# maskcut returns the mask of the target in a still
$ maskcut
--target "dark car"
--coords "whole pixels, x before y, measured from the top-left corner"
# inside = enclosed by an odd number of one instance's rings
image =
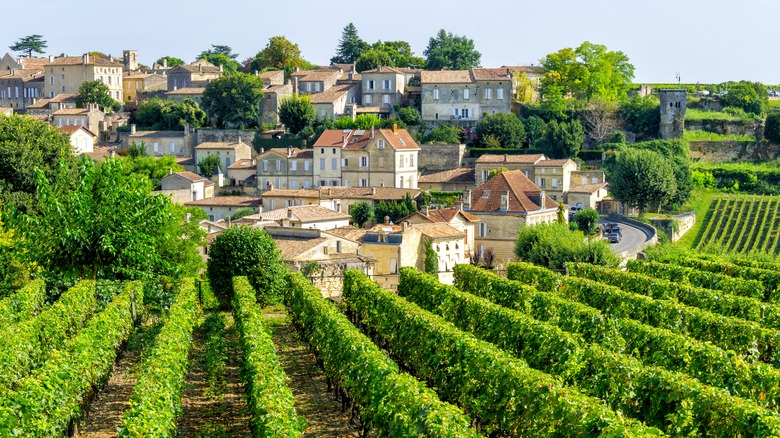
[[[621,240],[621,235],[617,233],[611,233],[607,235],[607,239],[608,239],[610,243],[619,243]]]
[[[619,224],[613,224],[611,228],[611,233],[615,233],[619,235],[622,239],[622,231]]]

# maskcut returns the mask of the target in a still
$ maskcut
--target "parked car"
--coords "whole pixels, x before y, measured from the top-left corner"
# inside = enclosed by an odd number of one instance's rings
[[[611,223],[609,222],[604,224],[604,232],[608,234],[612,232],[613,228],[618,227],[619,227],[619,225],[615,223]]]
[[[607,235],[607,240],[608,238],[609,243],[619,243],[621,240],[621,235],[620,235],[617,233],[611,233]]]
[[[622,231],[619,224],[613,224],[611,228],[611,233],[616,234],[618,234],[622,239]]]

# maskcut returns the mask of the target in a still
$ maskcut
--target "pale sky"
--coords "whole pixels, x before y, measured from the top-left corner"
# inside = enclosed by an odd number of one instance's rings
[[[138,49],[141,63],[149,65],[164,54],[191,61],[211,44],[229,44],[241,60],[256,55],[273,35],[283,35],[299,45],[305,60],[326,66],[334,53],[343,28],[351,21],[355,24],[361,38],[370,43],[380,40],[407,40],[417,56],[421,56],[429,40],[440,29],[471,38],[482,55],[482,67],[538,64],[541,57],[565,47],[576,47],[584,41],[606,45],[608,49],[623,51],[635,67],[635,82],[674,82],[678,71],[684,83],[717,83],[729,80],[750,80],[780,85],[780,3],[776,0],[746,0],[726,2],[722,0],[658,0],[647,2],[609,0],[475,1],[451,0],[447,1],[401,0],[381,2],[330,2],[295,0],[244,0],[190,1],[142,0],[103,3],[83,0],[37,0],[33,11],[18,15],[9,10],[0,30],[0,55],[22,36],[41,33],[48,42],[47,54],[79,55],[92,50],[121,56],[123,49]]]

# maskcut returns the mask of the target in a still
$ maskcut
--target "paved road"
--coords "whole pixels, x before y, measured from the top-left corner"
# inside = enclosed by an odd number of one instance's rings
[[[603,224],[607,222],[612,222],[619,223],[623,236],[620,243],[610,244],[612,251],[616,253],[621,253],[639,246],[649,239],[649,237],[642,229],[620,222],[612,220],[606,220],[602,219],[598,223]]]

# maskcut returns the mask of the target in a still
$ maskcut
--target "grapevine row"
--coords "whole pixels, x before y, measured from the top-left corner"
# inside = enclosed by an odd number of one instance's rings
[[[625,272],[596,265],[581,263],[569,263],[567,266],[568,274],[596,281],[621,288],[625,291],[645,295],[654,299],[671,300],[677,300],[681,303],[730,317],[734,317],[756,322],[767,328],[780,329],[780,306],[770,303],[765,303],[753,298],[724,294],[717,291],[676,283],[670,281],[632,272]]]
[[[344,293],[349,310],[386,344],[387,349],[437,389],[442,398],[456,401],[477,419],[487,434],[527,436],[542,436],[564,430],[568,436],[591,436],[595,434],[616,434],[660,435],[660,432],[633,420],[624,418],[607,407],[602,401],[565,386],[557,379],[547,374],[531,368],[523,361],[514,358],[492,345],[459,330],[451,324],[392,293],[383,289],[359,271],[347,270],[344,274]]]
[[[233,281],[234,297],[233,308],[236,324],[239,330],[242,349],[244,353],[244,363],[242,375],[251,415],[250,425],[254,437],[301,437],[306,428],[306,422],[298,417],[294,405],[293,395],[286,382],[287,377],[277,358],[273,342],[262,323],[262,315],[256,301],[255,292],[246,277],[235,277]]]
[[[399,293],[408,300],[484,340],[492,343],[526,361],[533,367],[561,377],[565,383],[575,386],[582,391],[607,402],[612,408],[652,426],[661,428],[672,434],[680,432],[679,425],[669,419],[688,416],[689,423],[684,426],[686,434],[695,431],[700,435],[753,435],[780,432],[780,419],[754,402],[731,396],[725,390],[708,387],[681,373],[644,365],[636,359],[609,351],[597,345],[587,344],[578,336],[569,334],[554,325],[536,320],[520,312],[509,309],[442,284],[434,277],[411,268],[401,268]]]
[[[751,203],[745,198],[738,200],[739,210],[731,210],[727,221],[721,225],[724,230],[716,242],[723,247],[727,247],[731,238],[733,232],[738,223],[743,223],[746,210],[747,212],[747,208]]]
[[[665,279],[674,282],[693,285],[699,287],[718,290],[728,294],[744,296],[766,301],[763,284],[754,280],[738,280],[725,275],[709,273],[686,267],[677,265],[666,264],[650,261],[629,260],[626,267],[628,271]]]
[[[44,304],[46,295],[44,280],[35,280],[20,289],[12,294],[0,300],[0,330],[2,330],[10,325],[28,320],[39,313],[42,309]]]
[[[743,226],[743,231],[748,230],[737,246],[734,247],[734,252],[745,253],[754,247],[755,240],[759,234],[760,230],[764,228],[772,203],[772,198],[765,198],[762,196],[759,207],[754,220],[747,226]]]
[[[760,198],[758,201],[755,196],[749,201],[745,201],[749,203],[749,207],[744,217],[736,223],[740,224],[738,232],[735,237],[730,236],[729,242],[724,247],[728,248],[729,251],[737,251],[737,246],[742,243],[745,232],[749,229],[752,230],[755,226],[756,207],[760,209],[762,202]]]
[[[681,257],[674,257],[664,261],[669,262],[695,270],[704,271],[706,275],[724,275],[736,282],[757,281],[763,285],[763,290],[765,298],[770,301],[780,301],[780,296],[775,295],[780,287],[780,272],[776,271],[752,267],[740,266],[732,263],[724,262],[717,262],[695,258]]]
[[[193,279],[187,279],[180,284],[180,290],[158,335],[135,385],[133,395],[130,399],[129,410],[125,413],[122,427],[119,435],[123,437],[137,436],[176,437],[176,420],[181,410],[181,400],[182,388],[187,372],[187,360],[192,341],[192,332],[199,319],[201,310],[198,304]]]
[[[316,288],[298,272],[287,274],[288,307],[301,335],[315,351],[329,381],[348,393],[352,400],[360,409],[361,419],[376,428],[380,437],[403,436],[459,437],[476,437],[477,433],[469,427],[469,419],[456,407],[441,401],[434,392],[413,377],[399,371],[397,366],[334,307],[327,303]]]
[[[0,338],[0,385],[6,388],[13,388],[18,381],[45,359],[48,353],[78,331],[95,310],[97,303],[95,291],[95,282],[85,280],[63,293],[58,301],[35,318],[5,327]]]
[[[524,312],[537,319],[553,323],[568,332],[581,334],[587,342],[596,343],[610,350],[634,356],[646,364],[679,371],[697,379],[703,383],[727,389],[730,393],[755,400],[764,406],[776,409],[780,406],[780,370],[763,363],[748,364],[738,356],[720,349],[709,343],[703,343],[664,329],[660,329],[625,318],[608,318],[595,309],[563,298],[554,293],[541,292],[520,282],[499,277],[482,269],[467,265],[456,265],[455,270],[456,288],[488,299],[497,304]],[[509,263],[508,268],[510,277],[522,277],[541,288],[550,285],[552,276],[563,277],[544,268],[525,263]],[[541,279],[539,283],[533,283],[533,279]],[[548,292],[558,287],[555,283]]]
[[[85,396],[105,382],[112,370],[117,354],[117,347],[127,340],[133,326],[133,302],[143,302],[143,290],[139,281],[125,284],[123,292],[114,297],[107,307],[95,316],[80,333],[65,342],[62,349],[54,351],[42,367],[33,374],[23,379],[16,390],[10,392],[3,397],[0,408],[0,436],[62,436],[66,434],[70,423],[80,417]]]
[[[696,247],[697,249],[702,247],[706,244],[706,240],[712,232],[713,226],[716,222],[716,217],[718,217],[721,212],[720,205],[724,202],[724,198],[721,197],[716,200],[713,205],[708,212],[709,217],[705,217],[704,222],[706,224],[701,232],[697,237]]]

